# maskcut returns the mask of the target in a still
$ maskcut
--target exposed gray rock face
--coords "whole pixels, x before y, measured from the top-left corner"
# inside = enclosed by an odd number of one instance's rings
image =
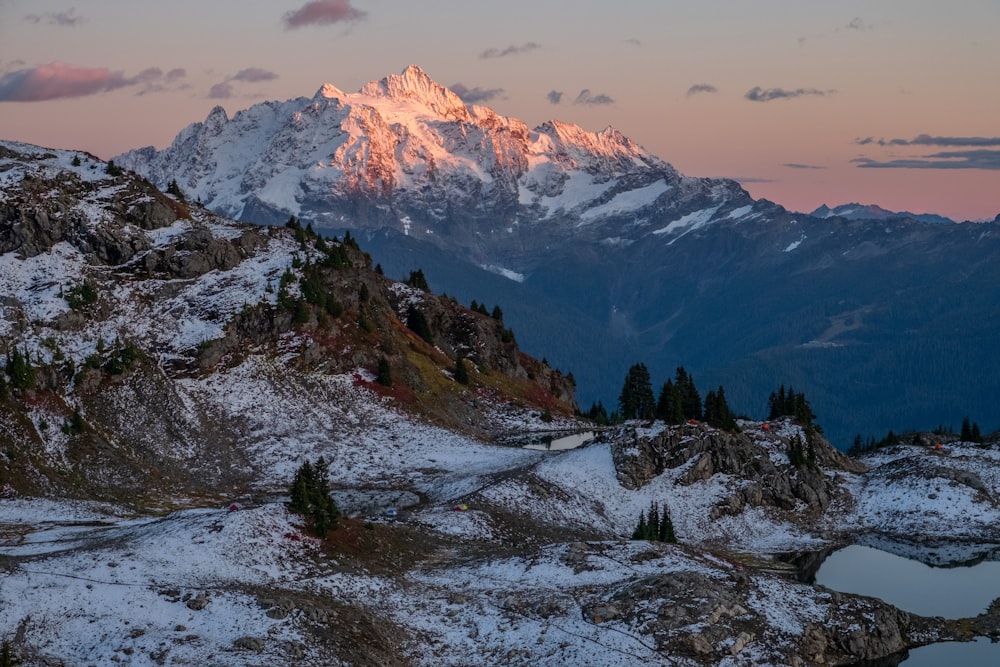
[[[688,658],[698,664],[719,664],[721,660],[736,658],[738,664],[843,665],[890,656],[924,642],[950,638],[958,625],[911,615],[876,599],[842,594],[774,578],[751,569],[738,567],[719,570],[686,570],[645,577],[619,588],[609,598],[583,606],[583,615],[595,624],[610,623],[634,629],[653,642],[660,655]],[[651,550],[678,548],[651,545]],[[915,645],[914,636],[922,637]],[[776,614],[783,619],[775,623]]]
[[[818,434],[811,435],[815,457],[815,465],[792,466],[787,460],[778,462],[745,433],[729,433],[703,425],[685,424],[668,428],[655,437],[640,436],[634,431],[627,431],[613,441],[612,451],[620,483],[627,488],[639,488],[664,471],[689,464],[680,478],[680,483],[689,484],[706,480],[718,473],[729,474],[747,482],[716,507],[716,515],[740,513],[745,506],[767,506],[785,510],[793,510],[801,503],[813,512],[821,512],[827,508],[837,491],[836,482],[824,473],[824,469],[858,471],[864,468],[834,449]],[[753,438],[762,438],[783,453],[791,446],[791,438],[757,432]]]
[[[108,188],[107,183],[86,181],[69,172],[62,172],[52,178],[36,176],[23,180],[16,194],[6,193],[0,207],[0,253],[15,252],[24,257],[32,257],[47,251],[60,241],[68,241],[98,264],[120,265],[152,246],[142,230],[149,230],[167,226],[186,214],[183,206],[165,196],[148,183],[134,177],[123,177],[115,188]],[[88,209],[80,206],[82,201],[91,206],[90,213],[100,210],[105,224],[98,225],[88,214]]]

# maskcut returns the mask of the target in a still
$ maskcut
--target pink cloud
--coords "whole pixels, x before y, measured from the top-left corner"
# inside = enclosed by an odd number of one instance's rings
[[[293,29],[311,25],[324,25],[350,21],[357,21],[366,17],[367,13],[351,6],[350,0],[312,0],[297,10],[286,13],[283,18],[286,29]]]
[[[8,101],[29,102],[86,96],[132,86],[141,86],[140,94],[164,89],[160,84],[164,79],[163,71],[156,67],[147,68],[133,77],[126,77],[122,71],[112,71],[107,68],[88,68],[60,62],[53,62],[42,66],[13,71],[0,75],[0,102]],[[173,83],[184,76],[183,70],[175,70],[167,74],[166,83]]]

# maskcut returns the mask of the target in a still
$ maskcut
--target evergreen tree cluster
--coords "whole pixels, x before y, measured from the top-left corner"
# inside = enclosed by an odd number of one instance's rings
[[[29,389],[34,386],[35,378],[35,369],[32,365],[27,350],[22,353],[16,346],[7,352],[5,371],[6,370],[10,386],[16,389]]]
[[[730,410],[725,395],[724,388],[720,385],[716,391],[709,391],[705,396],[703,418],[710,425],[728,431],[733,431],[737,430],[737,426],[735,417]]]
[[[778,392],[772,392],[768,400],[769,410],[768,419],[771,420],[786,416],[791,417],[808,429],[814,427],[813,421],[816,417],[803,393],[796,393],[790,385],[787,390],[782,383]]]
[[[655,411],[655,403],[648,369],[644,364],[638,363],[631,366],[627,374],[619,399],[619,409],[622,419],[652,419]]]
[[[303,268],[302,275],[299,281],[299,285],[303,300],[334,318],[339,317],[343,312],[343,307],[333,294],[323,287],[322,275],[319,267],[313,264],[306,264]]]
[[[138,357],[138,352],[135,346],[131,344],[123,344],[117,337],[109,353],[108,357],[103,364],[103,368],[111,375],[120,375],[131,369]]]
[[[285,227],[293,230],[295,239],[299,243],[302,250],[306,250],[311,242],[316,249],[325,255],[320,264],[325,267],[335,269],[346,269],[354,265],[345,247],[359,248],[356,240],[346,231],[343,242],[339,242],[336,237],[331,238],[329,243],[319,234],[315,231],[309,222],[304,229],[299,219],[292,215],[286,223]]]
[[[801,438],[797,433],[789,444],[788,453],[789,461],[793,466],[800,467],[806,466],[815,469],[817,465],[816,452],[812,433],[807,431],[806,441],[804,444]]]
[[[654,501],[647,512],[641,512],[639,520],[632,536],[632,540],[643,540],[676,543],[677,539],[669,512],[666,507],[661,508]]]
[[[290,496],[289,511],[311,519],[315,533],[321,538],[325,538],[328,532],[337,529],[340,511],[330,494],[328,478],[329,474],[328,464],[323,457],[319,457],[314,464],[306,460],[297,471],[290,488]]]
[[[711,426],[732,431],[737,429],[736,420],[730,409],[722,385],[707,394],[703,403],[692,376],[683,366],[676,368],[675,377],[663,383],[658,398],[654,400],[649,371],[643,363],[637,363],[629,368],[619,399],[619,411],[608,416],[603,406],[598,403],[593,405],[588,416],[597,423],[613,423],[622,419],[658,419],[671,424],[680,424],[690,420],[704,420]]]
[[[967,415],[963,420],[960,434],[960,438],[963,442],[982,443],[983,440],[979,425],[974,422],[970,422],[969,418]]]
[[[513,330],[504,326],[503,317],[503,312],[499,305],[495,305],[492,311],[487,310],[486,305],[473,300],[470,305],[470,310],[477,313],[491,317],[497,322],[502,342],[507,344],[516,343],[515,336]]]
[[[168,185],[166,192],[172,195],[182,202],[186,202],[185,196],[183,192],[180,188],[176,180],[172,179]]]
[[[98,301],[98,295],[96,289],[92,283],[88,282],[84,282],[80,284],[72,287],[64,293],[62,295],[72,310],[79,310]]]
[[[598,425],[607,425],[619,421],[619,417],[617,413],[613,413],[609,416],[601,401],[597,401],[595,404],[594,402],[588,412],[584,413],[589,419]]]
[[[706,397],[705,409],[700,395],[697,389],[692,375],[682,366],[676,369],[674,378],[663,383],[657,402],[655,417],[671,424],[679,424],[689,420],[703,420],[708,407],[714,416],[721,414],[729,415],[730,413],[725,397],[724,390],[720,387],[718,392],[711,392],[711,401]],[[723,420],[719,420],[714,426],[723,427]],[[731,427],[735,427],[734,420]]]
[[[411,287],[421,290],[425,292],[430,292],[430,288],[422,269],[415,269],[417,270],[412,270],[407,278],[404,282]]]

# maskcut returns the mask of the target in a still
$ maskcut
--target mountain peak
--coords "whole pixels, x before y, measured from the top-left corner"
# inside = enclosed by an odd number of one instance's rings
[[[345,97],[346,93],[334,85],[328,82],[323,84],[314,96],[313,100],[334,99]]]
[[[469,113],[464,103],[458,95],[435,81],[418,66],[410,64],[398,75],[390,75],[378,81],[369,82],[361,89],[360,93],[367,96],[386,98],[398,101],[415,101],[446,117],[463,120],[469,120]]]
[[[944,216],[930,213],[917,214],[907,211],[892,211],[875,204],[864,204],[853,202],[836,206],[832,208],[824,204],[813,211],[810,215],[821,218],[841,217],[850,220],[883,220],[909,218],[925,223],[938,224],[953,224],[954,221]]]

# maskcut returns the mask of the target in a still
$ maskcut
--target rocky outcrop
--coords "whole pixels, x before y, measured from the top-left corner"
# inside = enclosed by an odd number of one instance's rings
[[[96,181],[85,180],[70,172],[60,172],[52,177],[42,174],[26,175],[17,190],[6,192],[0,207],[0,254],[14,252],[23,257],[32,257],[48,251],[57,243],[64,241],[71,243],[95,264],[118,265],[126,262],[152,246],[143,231],[164,227],[187,215],[184,206],[164,195],[146,181],[128,174]],[[98,210],[101,224],[92,217]]]
[[[711,665],[735,658],[735,664],[842,665],[883,658],[924,643],[950,638],[953,632],[937,619],[926,619],[899,610],[876,599],[833,592],[734,565],[693,568],[644,577],[625,584],[609,596],[583,605],[582,614],[590,623],[627,627],[652,641],[658,654],[687,658],[697,664]],[[654,558],[660,550],[685,549],[650,545],[651,551],[636,558]],[[594,545],[591,552],[602,548]]]
[[[821,511],[827,508],[837,491],[836,482],[825,474],[824,469],[858,470],[859,466],[835,450],[817,432],[803,439],[801,431],[796,434],[800,442],[809,439],[812,443],[814,463],[796,466],[791,464],[786,452],[792,445],[792,437],[755,429],[752,437],[746,433],[730,433],[702,424],[670,426],[654,437],[642,436],[634,429],[625,429],[612,441],[612,451],[619,480],[625,488],[639,488],[667,470],[684,468],[676,480],[682,484],[692,484],[722,473],[744,481],[736,491],[717,506],[715,515],[740,513],[746,506],[767,506],[789,511],[803,504],[810,510]]]

